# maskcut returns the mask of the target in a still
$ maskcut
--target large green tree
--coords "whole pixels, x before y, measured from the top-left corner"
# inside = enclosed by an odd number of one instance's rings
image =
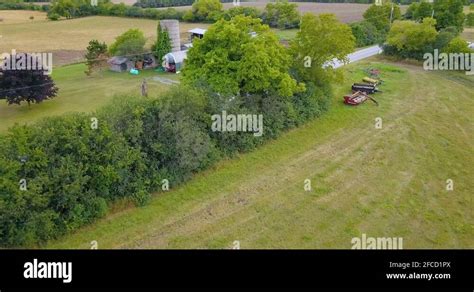
[[[423,19],[427,17],[431,17],[433,13],[433,6],[431,3],[427,2],[421,2],[416,10],[414,15],[414,19],[418,21],[422,21]]]
[[[185,82],[197,85],[202,85],[216,93],[230,96],[276,91],[279,95],[290,96],[302,88],[288,73],[291,61],[287,51],[279,42],[276,36],[267,25],[262,25],[259,19],[238,15],[228,21],[222,19],[210,27],[203,39],[195,41],[188,53],[187,63],[183,73]]]
[[[375,4],[371,6],[364,12],[363,16],[365,20],[373,24],[380,32],[385,33],[389,31],[391,23],[390,24],[390,20],[392,15],[392,21],[396,20],[401,18],[401,13],[400,9],[398,5],[393,5],[389,2],[379,6]],[[393,12],[391,11],[393,6]]]
[[[86,75],[90,76],[94,70],[104,68],[107,66],[108,52],[107,46],[105,43],[101,43],[97,40],[90,40],[88,48],[87,46],[87,51],[85,55],[86,60],[87,70],[85,71]]]
[[[436,27],[438,30],[452,26],[456,27],[460,33],[463,29],[463,25],[465,17],[463,11],[463,0],[435,0],[433,5],[434,9],[434,16],[437,22]]]
[[[383,42],[384,37],[381,32],[377,30],[377,28],[371,23],[366,21],[357,22],[350,25],[354,36],[356,39],[356,43],[357,47],[363,47]]]
[[[333,80],[339,77],[331,67],[323,66],[328,62],[334,59],[344,61],[349,53],[353,52],[355,47],[355,39],[349,26],[341,22],[332,14],[322,14],[318,16],[308,13],[302,17],[300,29],[295,38],[291,43],[291,48],[294,58],[294,64],[295,70],[299,72],[303,80],[313,82],[319,84]]]
[[[434,43],[436,39],[438,34],[435,28],[435,20],[431,18],[425,18],[422,23],[418,23],[411,21],[396,21],[393,25],[388,35],[387,40],[388,44],[395,47],[399,50],[416,51],[421,51],[429,45]]]

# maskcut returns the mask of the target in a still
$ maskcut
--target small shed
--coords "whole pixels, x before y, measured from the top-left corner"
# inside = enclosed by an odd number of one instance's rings
[[[188,31],[189,34],[190,32],[190,37],[191,43],[193,39],[196,38],[202,39],[207,29],[195,28]]]
[[[128,59],[129,58],[117,56],[115,57],[113,57],[107,61],[110,66],[110,70],[117,72],[127,72],[133,68],[134,66],[133,62]]]
[[[187,52],[186,50],[183,50],[179,51],[173,52],[166,54],[163,58],[163,66],[167,72],[171,72],[175,73],[180,71],[183,65],[184,61],[187,57]]]

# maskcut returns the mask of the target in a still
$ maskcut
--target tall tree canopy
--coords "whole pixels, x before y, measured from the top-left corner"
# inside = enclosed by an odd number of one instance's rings
[[[437,22],[436,27],[438,30],[452,26],[456,27],[460,33],[463,29],[463,25],[465,17],[463,11],[463,0],[435,0],[433,5],[434,9],[434,16]]]
[[[376,5],[375,4],[371,6],[364,12],[363,16],[365,20],[373,24],[380,32],[387,33],[390,28],[390,17],[392,14],[392,21],[396,20],[401,18],[401,13],[400,9],[398,5],[393,5],[393,13],[392,10],[392,3],[387,2],[380,6]]]
[[[303,88],[292,78],[288,72],[291,62],[288,52],[279,42],[276,36],[267,25],[262,25],[259,19],[238,15],[228,21],[222,19],[212,25],[201,40],[195,40],[192,47],[189,51],[186,66],[183,72],[185,82],[204,86],[219,94],[233,96],[240,94],[259,93],[275,90],[279,95],[290,96]]]
[[[305,81],[309,81],[317,83],[329,81],[335,77],[334,70],[328,67],[323,68],[323,65],[335,58],[343,62],[349,53],[353,52],[355,47],[355,39],[349,26],[341,22],[332,14],[322,14],[318,16],[307,12],[302,18],[300,29],[295,38],[291,43],[291,49],[293,53],[295,68],[300,74]]]

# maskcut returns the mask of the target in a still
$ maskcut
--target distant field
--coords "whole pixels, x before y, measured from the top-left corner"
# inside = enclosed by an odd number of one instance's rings
[[[2,28],[2,33],[3,31],[3,26],[5,25],[12,24],[27,23],[31,23],[33,22],[37,24],[39,20],[44,22],[47,21],[46,18],[46,13],[37,11],[6,11],[0,10],[0,24]],[[33,19],[30,19],[31,16],[33,16]]]
[[[147,45],[150,46],[155,39],[157,22],[156,20],[98,16],[58,21],[38,20],[45,19],[46,14],[41,12],[17,11],[0,11],[0,18],[5,17],[5,23],[0,23],[2,37],[0,44],[0,52],[9,52],[13,49],[25,52],[52,52],[55,57],[54,65],[59,65],[81,60],[85,50],[90,40],[95,39],[105,42],[110,45],[115,39],[119,35],[131,28],[138,28],[143,31],[148,40]],[[192,23],[185,23],[181,22],[180,26],[182,41],[187,40],[188,36],[187,30],[197,27],[207,28],[210,24]],[[35,15],[35,20],[31,21],[27,18],[31,15]]]

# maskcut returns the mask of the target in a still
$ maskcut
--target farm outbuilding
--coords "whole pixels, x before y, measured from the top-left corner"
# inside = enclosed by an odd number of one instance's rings
[[[167,72],[171,72],[175,73],[180,71],[183,65],[184,61],[187,57],[187,51],[183,50],[182,51],[178,51],[169,53],[164,56],[163,59],[163,66]]]
[[[112,57],[109,61],[108,59],[108,63],[110,66],[110,70],[117,72],[127,72],[133,68],[134,68],[134,63],[127,58],[125,57],[115,56],[117,57]]]
[[[121,56],[115,56],[108,60],[108,64],[110,65],[110,70],[117,72],[128,72],[132,69],[139,69],[137,70],[155,68],[157,64],[155,58],[152,54],[144,54],[140,60],[134,61],[129,58]]]
[[[190,32],[190,37],[191,43],[193,39],[196,38],[202,39],[207,29],[195,28],[188,31],[189,34]]]

